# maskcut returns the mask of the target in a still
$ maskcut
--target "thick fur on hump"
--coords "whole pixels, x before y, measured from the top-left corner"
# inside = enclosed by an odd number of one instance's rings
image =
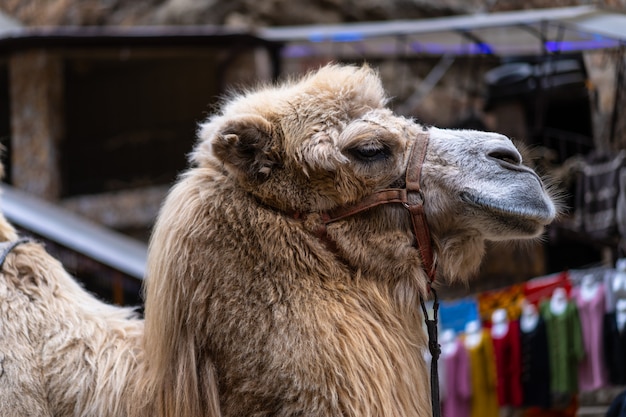
[[[39,243],[27,243],[16,247],[7,257],[0,276],[0,415],[16,417],[39,416],[126,416],[131,392],[130,388],[135,385],[138,366],[142,359],[140,340],[143,334],[143,323],[131,310],[106,305],[87,293],[68,275],[59,262],[52,258]],[[0,214],[0,240],[14,240],[18,237],[13,227]]]

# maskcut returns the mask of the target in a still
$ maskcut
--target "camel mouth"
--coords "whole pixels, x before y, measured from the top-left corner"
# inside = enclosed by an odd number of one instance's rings
[[[537,200],[532,200],[523,196],[514,204],[467,191],[461,191],[460,196],[461,200],[470,205],[486,211],[500,218],[504,217],[514,221],[518,225],[522,222],[531,223],[538,227],[542,227],[551,223],[555,216],[555,209],[543,199],[540,204]]]

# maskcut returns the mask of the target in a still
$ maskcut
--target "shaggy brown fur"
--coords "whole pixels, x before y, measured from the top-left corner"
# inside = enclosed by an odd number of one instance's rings
[[[0,415],[14,417],[51,416],[125,416],[132,399],[130,388],[136,386],[136,370],[141,358],[141,338],[143,334],[143,321],[134,318],[132,310],[106,305],[87,293],[66,273],[61,264],[45,252],[41,244],[29,243],[16,247],[8,256],[0,274]],[[0,215],[0,240],[15,240],[17,236],[14,229]]]
[[[23,245],[10,254],[0,277],[0,351],[3,369],[0,379],[0,415],[193,417],[212,416],[430,416],[429,384],[422,353],[426,344],[418,302],[427,285],[407,212],[399,205],[382,206],[329,225],[328,234],[336,248],[319,238],[320,212],[357,202],[377,190],[402,185],[410,151],[422,130],[430,136],[422,177],[426,214],[433,239],[441,277],[468,276],[479,264],[485,241],[537,237],[556,214],[555,208],[537,175],[521,164],[521,157],[507,138],[492,133],[425,128],[390,111],[378,76],[369,68],[328,66],[300,80],[235,96],[201,126],[190,169],[181,178],[164,203],[150,242],[146,288],[145,333],[141,321],[129,317],[130,311],[105,305],[87,295],[38,244]],[[2,220],[0,230],[7,241],[17,237],[11,226]]]
[[[380,207],[329,226],[328,232],[338,247],[335,253],[312,233],[319,228],[319,212],[358,201],[374,191],[403,181],[409,150],[422,126],[391,113],[385,106],[386,98],[377,75],[368,68],[328,66],[300,81],[235,96],[200,128],[198,144],[192,156],[193,166],[170,192],[154,231],[149,252],[146,315],[147,397],[156,407],[155,416],[222,416],[427,416],[430,412],[428,379],[421,350],[425,345],[418,302],[426,283],[405,210],[396,206]],[[452,132],[430,129],[431,142],[423,172],[427,215],[436,244],[441,273],[452,277],[473,272],[480,262],[485,239],[505,239],[537,236],[554,215],[554,207],[535,174],[520,165],[519,155],[509,140],[499,135],[476,132]],[[306,223],[292,218],[291,213],[308,213]],[[483,198],[483,189],[494,194]]]

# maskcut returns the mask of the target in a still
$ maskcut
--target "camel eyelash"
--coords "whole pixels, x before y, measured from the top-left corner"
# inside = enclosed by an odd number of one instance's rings
[[[386,159],[390,156],[391,152],[390,148],[384,144],[378,143],[371,143],[364,146],[355,147],[347,151],[356,158],[362,161],[367,162],[372,162],[381,160]]]

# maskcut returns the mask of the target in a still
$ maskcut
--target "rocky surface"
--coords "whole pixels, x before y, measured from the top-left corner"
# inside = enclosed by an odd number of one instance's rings
[[[359,0],[164,0],[4,0],[0,6],[0,10],[15,17],[27,25],[108,25],[205,24],[259,26],[269,26],[320,23],[333,23],[359,21],[372,21],[396,19],[414,19],[480,12],[583,5],[591,2],[582,0]],[[626,7],[626,0],[605,0],[597,3],[610,7]]]

